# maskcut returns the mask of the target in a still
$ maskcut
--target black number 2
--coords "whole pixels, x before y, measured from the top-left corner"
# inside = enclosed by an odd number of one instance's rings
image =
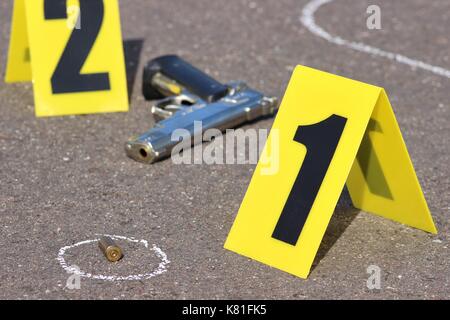
[[[103,0],[79,0],[80,8],[80,14],[82,18],[82,24],[80,29],[74,28],[70,38],[57,66],[51,79],[53,93],[56,94],[81,92],[110,90],[110,86],[109,73],[103,73],[81,74],[81,70],[96,40],[102,25],[104,14],[104,5]],[[44,0],[44,11],[46,20],[63,19],[67,19],[67,0]]]
[[[293,140],[306,146],[307,150],[306,156],[295,181],[273,233],[272,237],[276,239],[295,246],[311,209],[330,164],[348,119],[337,115],[333,115],[319,123],[307,126],[299,126]]]

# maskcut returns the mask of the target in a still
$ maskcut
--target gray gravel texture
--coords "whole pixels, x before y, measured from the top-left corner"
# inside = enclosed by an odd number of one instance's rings
[[[33,108],[33,96],[31,83],[7,85],[3,82],[12,5],[12,0],[0,2],[0,106],[1,110],[0,125],[0,299],[254,299],[268,298],[283,299],[448,299],[450,295],[449,210],[449,166],[450,80],[432,73],[334,45],[310,33],[298,20],[307,0],[234,0],[229,1],[193,0],[173,1],[120,0],[122,25],[128,56],[140,57],[139,65],[129,59],[128,70],[137,69],[129,113],[35,119]],[[439,233],[435,236],[353,209],[344,192],[328,229],[309,279],[303,280],[225,250],[223,245],[252,175],[255,165],[175,165],[169,160],[151,166],[137,163],[124,156],[123,145],[129,136],[146,131],[153,123],[148,103],[142,98],[140,81],[143,64],[149,59],[167,53],[179,54],[221,81],[242,80],[267,93],[282,96],[294,65],[302,64],[384,87],[388,92]],[[450,69],[450,4],[449,0],[367,1],[338,0],[321,8],[316,15],[317,23],[330,33]],[[82,278],[80,291],[65,288],[68,276],[56,259],[59,249],[104,233],[135,237],[158,245],[171,261],[166,272],[149,280],[112,282]],[[128,256],[117,264],[108,264],[93,243],[66,252],[66,261],[94,274],[125,275],[148,272],[156,268],[160,260],[142,245],[119,241]],[[369,31],[366,26],[368,4],[378,4],[382,10],[382,30]],[[373,264],[380,266],[382,273],[381,290],[368,290],[366,268]],[[272,118],[243,127],[271,128]]]

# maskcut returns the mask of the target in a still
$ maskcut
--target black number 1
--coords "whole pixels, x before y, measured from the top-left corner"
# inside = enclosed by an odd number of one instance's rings
[[[305,126],[299,126],[293,140],[306,146],[307,150],[306,156],[295,181],[273,233],[272,237],[276,239],[295,246],[311,209],[330,164],[348,119],[337,115],[333,115],[323,121],[316,124]]]
[[[56,94],[81,92],[110,90],[110,82],[108,73],[103,73],[81,74],[81,70],[95,42],[102,25],[104,14],[104,5],[103,0],[79,0],[80,8],[80,14],[82,17],[82,24],[80,29],[74,28],[70,38],[57,66],[51,79],[53,93]],[[67,0],[44,0],[44,11],[46,20],[63,19],[67,19]]]

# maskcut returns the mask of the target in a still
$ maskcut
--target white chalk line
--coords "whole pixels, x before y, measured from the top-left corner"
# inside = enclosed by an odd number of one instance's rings
[[[167,266],[170,262],[168,259],[166,254],[157,246],[153,244],[151,249],[161,261],[156,269],[147,273],[124,276],[106,275],[96,275],[82,271],[68,265],[64,258],[66,251],[87,244],[98,242],[99,238],[95,239],[92,239],[81,241],[69,246],[65,246],[60,249],[58,253],[57,259],[64,270],[69,273],[78,275],[81,277],[99,280],[112,281],[133,281],[150,279],[167,271]],[[116,240],[123,240],[135,243],[141,243],[146,248],[150,248],[147,240],[138,240],[138,239],[115,235],[104,235],[96,234],[96,236],[106,236]]]
[[[316,24],[314,16],[318,9],[324,5],[336,0],[313,0],[306,4],[302,11],[301,22],[310,32],[334,44],[350,48],[354,50],[389,59],[409,66],[413,68],[419,68],[450,79],[450,70],[437,66],[432,65],[419,60],[409,58],[403,55],[387,51],[359,42],[349,41],[337,36],[332,35]]]

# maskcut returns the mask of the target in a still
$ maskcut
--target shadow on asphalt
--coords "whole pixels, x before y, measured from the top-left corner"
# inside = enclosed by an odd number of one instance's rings
[[[327,254],[341,236],[356,217],[360,211],[358,208],[353,207],[348,191],[345,186],[337,206],[328,226],[312,266],[311,270],[312,272],[320,262]]]
[[[128,96],[130,103],[134,89],[134,85],[140,61],[141,52],[144,44],[144,39],[129,39],[123,41],[126,69],[127,78]]]

